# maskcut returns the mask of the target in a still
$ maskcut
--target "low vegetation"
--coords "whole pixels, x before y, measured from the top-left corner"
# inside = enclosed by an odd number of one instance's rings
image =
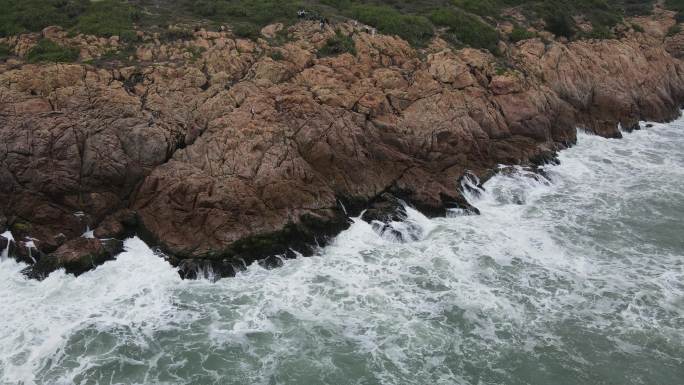
[[[665,0],[665,4],[668,8],[673,10],[677,12],[676,18],[679,23],[684,22],[684,0]]]
[[[474,47],[487,49],[492,52],[496,52],[499,39],[499,34],[492,26],[481,20],[481,18],[472,14],[456,9],[440,8],[430,14],[430,19],[435,25],[448,28],[444,37],[450,42]]]
[[[134,23],[142,17],[142,9],[129,3],[118,0],[101,0],[97,1],[83,0],[0,0],[0,36],[12,35],[17,33],[38,31],[50,25],[57,25],[75,31],[102,36],[118,35],[124,37],[130,37],[135,35],[133,31]]]
[[[674,25],[670,27],[667,32],[667,36],[673,36],[680,33],[682,30],[681,26],[679,25]]]
[[[263,26],[275,22],[291,24],[302,18],[298,11],[307,10],[306,19],[324,22],[354,19],[373,27],[380,33],[396,35],[417,46],[425,45],[437,34],[456,46],[471,46],[496,52],[500,37],[495,27],[501,21],[513,22],[511,10],[524,15],[529,22],[542,21],[548,31],[568,39],[612,37],[615,26],[623,21],[624,17],[650,13],[656,0],[236,0],[0,0],[0,37],[25,32],[39,31],[49,25],[58,25],[73,33],[84,33],[107,37],[117,35],[125,42],[134,44],[137,40],[136,28],[152,28],[162,32],[162,38],[171,40],[191,38],[190,31],[169,29],[167,25],[200,23],[210,28],[228,24],[237,36],[257,39]],[[517,25],[508,38],[512,41],[523,40],[535,36],[526,29],[527,25]],[[665,5],[677,12],[684,21],[684,0],[665,0]],[[582,33],[575,23],[578,17],[593,25],[593,33]],[[337,49],[341,46],[331,46],[325,49]],[[343,41],[333,41],[334,44],[340,45]]]
[[[41,62],[73,62],[77,60],[80,53],[75,48],[61,46],[54,42],[48,39],[41,39],[28,53],[26,58],[28,62],[32,63]]]
[[[422,45],[428,42],[433,36],[434,32],[433,27],[428,19],[421,15],[403,14],[391,7],[382,5],[355,5],[347,12],[355,19],[361,22],[375,27],[380,33],[399,36],[414,45]]]
[[[5,44],[0,44],[0,60],[4,60],[8,58],[11,54],[11,51],[9,46]]]
[[[356,54],[355,45],[353,39],[349,36],[345,35],[338,30],[335,35],[327,40],[325,45],[318,51],[318,56],[321,57],[334,56],[346,53]]]
[[[108,37],[116,35],[120,37],[123,41],[129,42],[137,40],[137,36],[134,30],[134,23],[141,20],[143,14],[141,9],[127,3],[123,3],[118,0],[102,0],[95,2],[84,2],[89,4],[83,13],[78,17],[78,21],[75,26],[75,30],[82,33]]]
[[[524,28],[516,25],[511,32],[509,36],[510,41],[515,42],[517,42],[533,38],[537,36],[537,34],[533,32],[531,32]]]

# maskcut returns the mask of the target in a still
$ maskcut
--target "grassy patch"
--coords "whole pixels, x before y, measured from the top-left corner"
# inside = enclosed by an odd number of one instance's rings
[[[91,60],[92,64],[99,64],[117,61],[118,62],[130,64],[131,61],[130,58],[135,56],[135,45],[131,44],[126,44],[118,49],[114,49],[107,51],[98,58]]]
[[[187,50],[191,55],[191,62],[195,62],[201,58],[206,49],[203,47],[188,47]]]
[[[39,31],[45,27],[54,25],[80,32],[102,36],[120,35],[124,38],[132,38],[133,23],[142,17],[142,10],[126,1],[118,0],[101,0],[97,1],[83,0],[0,0],[0,36],[4,36],[27,32]]]
[[[327,40],[325,45],[318,51],[318,56],[321,57],[336,56],[345,53],[350,53],[355,56],[356,52],[355,45],[353,39],[349,36],[343,34],[338,30],[335,35]]]
[[[281,51],[277,50],[274,50],[269,53],[269,57],[273,60],[275,61],[279,61],[284,59],[284,56]]]
[[[92,2],[85,12],[80,16],[75,28],[82,33],[108,37],[117,35],[124,41],[128,42],[137,40],[137,36],[133,27],[133,23],[141,19],[142,13],[139,9],[126,3],[116,0],[103,0],[96,2]]]
[[[448,28],[446,38],[452,42],[466,45],[474,47],[487,49],[494,53],[497,53],[497,44],[499,40],[499,34],[493,27],[479,19],[479,17],[457,10],[443,8],[433,12],[430,16],[430,20],[436,25]]]
[[[623,3],[624,13],[627,16],[632,16],[647,15],[651,13],[654,5],[654,0],[623,0],[622,3]]]
[[[194,39],[194,35],[192,31],[186,29],[178,28],[169,28],[161,33],[160,40],[166,41],[189,40]]]
[[[261,36],[260,29],[258,25],[250,23],[235,23],[232,27],[232,31],[235,36],[243,38],[247,38],[255,40]]]
[[[682,30],[681,26],[678,24],[677,24],[670,27],[667,32],[667,36],[673,36],[680,33]]]
[[[426,17],[418,15],[407,15],[387,6],[365,5],[357,5],[352,7],[350,13],[353,17],[361,22],[376,27],[382,34],[396,35],[415,45],[422,45],[428,42],[434,36],[434,29],[430,22]]]
[[[589,36],[580,34],[572,17],[583,15],[602,36],[608,36],[613,27],[622,21],[624,16],[650,14],[655,0],[252,0],[0,0],[0,36],[40,30],[48,25],[58,25],[73,33],[83,33],[104,36],[119,35],[124,42],[136,42],[135,27],[159,29],[174,23],[212,25],[229,24],[237,36],[254,39],[260,37],[260,29],[267,24],[281,22],[288,25],[298,21],[298,10],[305,9],[309,19],[343,20],[353,18],[374,27],[381,33],[399,36],[417,47],[425,44],[434,36],[436,27],[447,27],[445,37],[455,45],[466,45],[495,51],[499,37],[492,25],[507,18],[503,12],[507,8],[516,7],[531,21],[546,20],[547,29],[557,35],[572,38]],[[684,0],[665,0],[665,6],[678,12],[678,18],[684,22]],[[167,31],[162,33],[165,40],[175,40],[191,38],[186,31]],[[523,39],[527,36],[519,30],[511,40]]]
[[[511,32],[509,36],[510,41],[514,42],[518,42],[524,40],[531,39],[537,36],[537,34],[519,26],[515,26]]]
[[[72,26],[75,22],[79,14],[83,12],[83,6],[81,1],[66,1],[62,2],[43,0],[0,0],[0,36],[6,36],[28,31],[38,31],[50,25]]]
[[[11,54],[11,51],[9,46],[5,44],[0,44],[0,60],[4,60],[8,58]]]
[[[614,33],[608,28],[604,26],[595,26],[592,30],[592,31],[587,34],[587,37],[593,39],[614,39],[615,37]]]
[[[73,62],[78,59],[79,53],[76,49],[69,47],[63,47],[48,39],[42,39],[29,51],[26,58],[29,63],[46,62]]]
[[[252,24],[259,28],[270,23],[279,22],[289,23],[297,20],[297,12],[302,6],[299,1],[287,0],[182,0],[181,2],[187,11],[197,16],[217,21],[228,22],[236,22]]]
[[[489,0],[454,0],[454,4],[458,7],[466,11],[482,16],[495,16],[499,14],[503,6],[505,6],[505,1]]]
[[[684,0],[666,0],[665,3],[666,7],[677,12],[677,13],[675,17],[678,23],[684,22]]]

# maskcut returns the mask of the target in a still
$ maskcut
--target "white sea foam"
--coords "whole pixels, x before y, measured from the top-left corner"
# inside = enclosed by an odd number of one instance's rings
[[[519,167],[503,172],[486,183],[484,191],[467,196],[482,215],[429,219],[408,206],[406,223],[392,223],[403,243],[356,217],[351,226],[317,256],[285,261],[283,267],[267,271],[256,263],[233,279],[181,281],[174,269],[137,239],[127,240],[125,254],[77,278],[58,272],[42,282],[25,280],[19,273],[23,266],[10,260],[0,264],[0,308],[6,312],[0,320],[0,382],[11,384],[131,383],[160,384],[540,384],[561,383],[678,384],[684,374],[684,182],[683,122],[676,122],[625,135],[624,140],[610,140],[580,133],[578,145],[561,153],[561,166],[545,166],[545,178]]]
[[[12,233],[8,230],[0,234],[0,236],[1,236],[8,240],[8,243],[3,250],[0,251],[0,262],[1,262],[7,259],[9,255],[10,243],[10,242],[14,242],[14,239]]]

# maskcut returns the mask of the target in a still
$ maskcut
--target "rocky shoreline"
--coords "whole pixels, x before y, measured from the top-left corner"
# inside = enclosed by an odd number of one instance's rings
[[[133,55],[136,65],[89,63],[117,45],[117,40],[68,35],[56,27],[4,40],[17,56],[0,64],[0,228],[8,228],[15,242],[0,236],[0,249],[7,248],[11,256],[30,264],[26,275],[40,279],[59,267],[78,275],[117,255],[124,237],[135,234],[159,248],[187,279],[208,268],[225,277],[257,260],[271,267],[280,263],[273,255],[307,255],[349,226],[348,218],[367,210],[363,219],[384,221],[395,218],[398,198],[431,216],[445,215],[447,208],[469,208],[461,192],[460,178],[469,173],[485,179],[500,164],[541,165],[575,142],[577,126],[606,137],[620,137],[620,129],[638,129],[640,120],[667,121],[678,117],[684,97],[684,33],[668,34],[675,22],[672,13],[660,10],[653,16],[630,20],[640,30],[624,29],[618,39],[566,42],[536,38],[500,46],[501,57],[470,48],[455,51],[439,38],[419,51],[397,37],[369,33],[351,24],[321,27],[312,21],[289,27],[285,44],[273,38],[281,26],[268,26],[258,42],[235,38],[228,32],[196,31],[191,39],[164,42],[149,35]],[[80,64],[26,64],[21,57],[42,37],[80,47]],[[318,58],[316,52],[338,30],[354,39],[356,53]]]

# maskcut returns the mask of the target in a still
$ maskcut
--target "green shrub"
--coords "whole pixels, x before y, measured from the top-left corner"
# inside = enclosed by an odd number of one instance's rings
[[[647,15],[652,13],[653,6],[654,0],[623,0],[624,4],[624,12],[626,16],[634,16]]]
[[[9,46],[5,44],[0,44],[0,60],[4,60],[11,55],[11,51]]]
[[[291,0],[183,0],[183,4],[186,10],[199,16],[222,22],[239,22],[249,24],[254,24],[259,28],[267,24],[275,22],[294,22],[297,18],[297,10],[302,7],[299,1]]]
[[[509,38],[512,42],[516,42],[524,40],[531,39],[537,36],[536,33],[528,31],[528,30],[519,26],[515,26],[509,36]]]
[[[425,45],[434,35],[434,31],[433,27],[428,19],[422,16],[414,15],[405,15],[390,7],[386,6],[364,5],[357,5],[352,7],[351,12],[352,17],[364,23],[374,27],[383,34],[396,35],[414,45]]]
[[[637,24],[631,24],[632,29],[636,32],[640,32],[643,33],[644,31],[643,27]]]
[[[494,53],[498,52],[497,46],[499,39],[499,33],[491,26],[483,22],[477,17],[467,13],[457,10],[443,8],[435,11],[430,15],[430,19],[435,25],[448,27],[447,39],[456,44],[460,43],[474,47],[487,49]]]
[[[59,25],[69,27],[73,25],[76,19],[88,2],[87,0],[63,0],[59,1],[49,0],[0,0],[0,36],[6,36],[20,33],[28,31],[38,31],[50,25]]]
[[[665,2],[665,6],[669,9],[679,12],[684,12],[684,0],[666,0]]]
[[[176,28],[170,28],[166,30],[161,34],[161,39],[165,41],[188,40],[195,38],[193,32],[186,29]]]
[[[680,25],[678,24],[677,24],[670,27],[667,32],[667,36],[673,36],[681,32],[682,30]]]
[[[607,27],[602,25],[597,25],[599,26],[594,26],[592,30],[588,35],[589,38],[596,39],[610,39],[615,38],[615,36],[611,30]]]
[[[121,37],[124,40],[135,40],[135,33],[133,23],[141,18],[142,14],[138,9],[126,3],[116,0],[100,0],[102,1],[93,2],[79,18],[76,29],[82,33],[108,37],[116,35]]]
[[[192,55],[191,59],[192,63],[198,60],[202,57],[202,55],[206,50],[206,48],[202,47],[192,46],[187,48],[187,51]]]
[[[269,53],[269,57],[273,60],[275,61],[279,61],[284,59],[284,56],[281,51],[277,50],[274,50]]]
[[[261,36],[260,29],[257,25],[249,23],[237,23],[232,26],[232,31],[235,36],[243,38],[256,39]]]
[[[573,37],[575,33],[575,23],[569,15],[561,13],[548,16],[546,20],[546,27],[548,31],[549,31],[558,37],[565,37],[569,39]]]
[[[0,37],[30,31],[39,31],[48,26],[55,25],[89,34],[104,36],[121,35],[123,31],[129,31],[133,29],[133,23],[143,17],[140,9],[122,0],[100,0],[96,1],[86,0],[0,0]]]
[[[28,53],[26,58],[28,62],[32,63],[41,62],[73,62],[77,60],[79,56],[78,50],[70,47],[63,47],[48,39],[41,39]]]
[[[548,30],[559,36],[573,37],[577,30],[572,17],[582,15],[603,33],[619,23],[625,15],[638,15],[650,13],[655,0],[264,0],[0,0],[0,37],[30,31],[38,31],[49,25],[59,25],[73,33],[80,32],[102,36],[119,35],[124,42],[136,42],[135,25],[143,28],[191,21],[193,17],[216,25],[224,23],[231,24],[239,37],[256,38],[264,25],[276,22],[290,24],[297,21],[297,10],[305,8],[313,18],[324,17],[333,20],[351,17],[375,27],[381,33],[397,35],[415,45],[424,45],[434,36],[435,19],[443,19],[439,25],[448,27],[444,36],[455,44],[463,44],[495,50],[497,33],[489,24],[503,19],[502,10],[516,6],[531,21],[546,20]],[[684,22],[684,0],[665,0],[665,6],[678,12],[677,19]],[[176,40],[190,37],[171,32],[164,38]],[[525,34],[521,33],[511,39],[525,38]]]
[[[128,63],[130,58],[135,55],[135,46],[132,44],[127,44],[122,46],[118,49],[112,49],[107,51],[102,55],[98,58],[93,61],[96,63],[109,62],[113,61],[117,61],[121,62]]]
[[[354,41],[351,37],[343,34],[338,30],[335,35],[327,40],[325,45],[318,51],[318,56],[321,57],[334,56],[346,53],[356,54],[356,50]]]
[[[503,5],[501,1],[493,0],[453,0],[454,4],[460,8],[469,12],[482,16],[493,16],[498,15]]]

